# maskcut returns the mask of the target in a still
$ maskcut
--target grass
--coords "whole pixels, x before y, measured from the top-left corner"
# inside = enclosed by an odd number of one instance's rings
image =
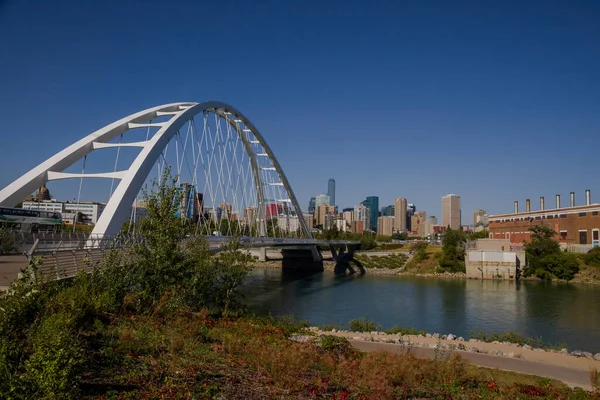
[[[408,258],[408,256],[404,253],[399,252],[397,253],[393,253],[383,256],[371,256],[363,254],[359,254],[355,255],[356,260],[357,260],[366,268],[383,268],[398,269],[404,266]]]
[[[471,338],[480,340],[486,342],[492,342],[494,341],[515,343],[521,345],[528,345],[535,348],[555,349],[559,350],[567,347],[567,344],[563,342],[558,344],[550,345],[544,344],[541,337],[535,338],[527,337],[513,331],[499,332],[500,333],[490,332],[486,332],[479,330],[471,331],[469,337]]]
[[[474,398],[497,399],[528,399],[532,397],[593,399],[592,394],[569,389],[560,383],[531,376],[473,367],[454,354],[439,360],[419,359],[412,354],[383,352],[362,353],[351,347],[346,339],[329,336],[303,343],[289,340],[289,335],[302,325],[290,320],[278,321],[271,318],[213,318],[206,313],[188,313],[181,311],[167,318],[117,316],[104,333],[109,362],[92,366],[84,377],[83,398],[126,399],[149,398],[228,398],[261,399],[279,398],[302,399],[348,399],[437,398],[470,399]]]
[[[385,333],[390,334],[412,335],[426,335],[427,331],[425,330],[420,330],[413,328],[409,327],[393,326],[393,327],[385,331]]]

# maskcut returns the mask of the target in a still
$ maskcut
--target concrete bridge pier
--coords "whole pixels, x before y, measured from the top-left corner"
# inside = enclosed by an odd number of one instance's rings
[[[312,246],[310,247],[286,248],[281,250],[282,258],[282,270],[297,270],[317,272],[324,272],[323,262],[323,258],[316,246]]]
[[[330,245],[331,254],[333,258],[336,262],[334,269],[334,273],[339,275],[346,274],[347,270],[351,274],[358,272],[350,265],[351,261],[358,269],[361,274],[363,274],[366,272],[364,268],[360,262],[354,258],[354,254],[356,250],[357,246],[353,245],[348,245],[340,246],[338,250],[335,245]]]

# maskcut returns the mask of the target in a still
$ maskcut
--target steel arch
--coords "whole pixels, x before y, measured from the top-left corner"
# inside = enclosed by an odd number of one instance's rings
[[[70,176],[61,172],[92,151],[106,146],[101,144],[106,143],[135,126],[165,115],[173,115],[167,122],[154,124],[161,128],[146,142],[136,143],[142,149],[132,163],[128,170],[119,176],[121,180],[92,231],[92,235],[99,237],[114,235],[120,231],[122,225],[127,219],[129,210],[151,170],[165,147],[183,125],[197,114],[211,112],[226,120],[233,128],[243,142],[251,164],[258,200],[259,218],[264,224],[265,216],[265,208],[263,187],[255,154],[238,124],[228,116],[232,115],[249,129],[266,152],[290,197],[303,231],[308,238],[312,237],[290,184],[274,154],[254,124],[237,109],[225,103],[217,101],[209,101],[200,103],[188,102],[172,103],[147,109],[121,119],[98,130],[69,146],[32,169],[0,191],[0,206],[13,206],[48,181],[51,175],[56,179]],[[114,177],[114,173],[96,174],[96,177]]]

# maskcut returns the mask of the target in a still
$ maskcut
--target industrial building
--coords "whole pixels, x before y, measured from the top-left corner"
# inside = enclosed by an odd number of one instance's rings
[[[532,212],[530,199],[526,199],[526,207],[524,212],[519,212],[519,206],[516,200],[514,204],[514,212],[510,214],[493,215],[489,216],[489,237],[496,239],[507,239],[513,244],[521,244],[530,240],[531,233],[529,229],[535,226],[543,225],[556,231],[556,238],[563,246],[574,250],[578,248],[583,252],[592,247],[600,245],[600,203],[592,204],[590,191],[586,189],[585,205],[575,206],[575,192],[570,192],[570,202],[568,207],[561,207],[560,195],[556,195],[556,206],[552,209],[546,209],[544,196],[540,198],[540,209]]]

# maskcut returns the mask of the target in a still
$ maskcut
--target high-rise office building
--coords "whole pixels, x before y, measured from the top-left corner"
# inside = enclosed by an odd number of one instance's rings
[[[353,215],[353,223],[357,221],[361,221],[362,225],[360,233],[363,233],[363,229],[370,227],[370,217],[369,210],[364,204],[360,204],[354,208]],[[353,229],[353,233],[356,233]],[[358,227],[360,225],[355,225]]]
[[[381,216],[394,216],[394,205],[389,205],[381,208]]]
[[[376,196],[368,196],[364,202],[363,200],[363,205],[369,209],[369,214],[370,224],[369,229],[377,233],[377,222],[379,215],[379,198]]]
[[[328,205],[328,204],[322,203],[324,204],[320,204],[316,207],[315,216],[315,225],[321,225],[324,229],[328,229],[328,227],[325,227],[326,217],[330,215],[334,215],[334,207]]]
[[[394,202],[394,230],[397,232],[404,232],[407,228],[407,223],[406,219],[407,213],[407,199],[403,198],[396,198]]]
[[[329,196],[324,194],[321,194],[316,197],[315,206],[316,207],[317,207],[322,204],[331,205]]]
[[[413,204],[409,204],[411,203],[407,204],[406,222],[406,226],[407,230],[410,230],[412,225],[412,217],[413,215],[416,211],[416,206]]]
[[[419,229],[419,225],[420,225],[426,222],[426,212],[424,211],[416,211],[411,217],[411,225],[410,230],[413,234],[417,234]]]
[[[453,194],[449,194],[442,197],[442,225],[448,226],[452,229],[459,229],[461,225],[461,215],[460,200],[460,196]]]
[[[308,209],[308,213],[313,214],[314,214],[316,206],[316,199],[315,197],[311,197],[309,203]]]
[[[334,206],[336,205],[335,192],[335,179],[331,178],[328,181],[328,191],[327,193],[329,197],[330,205]]]
[[[377,234],[381,236],[390,236],[393,234],[394,224],[394,217],[392,216],[382,216],[378,218],[378,229]]]

